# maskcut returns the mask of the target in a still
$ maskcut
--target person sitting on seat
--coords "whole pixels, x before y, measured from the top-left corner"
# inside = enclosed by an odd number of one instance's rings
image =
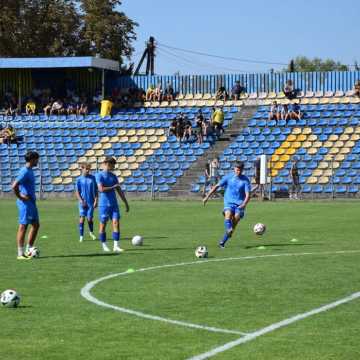
[[[33,99],[31,97],[26,104],[25,109],[26,114],[29,115],[35,115],[36,109],[36,105]]]
[[[291,112],[290,114],[292,119],[299,120],[301,119],[302,115],[301,108],[299,103],[293,103],[291,106]]]
[[[360,97],[360,80],[359,80],[355,82],[354,87],[354,95],[358,97]]]
[[[164,93],[164,100],[169,102],[169,103],[174,100],[174,90],[171,83],[168,83]]]
[[[231,91],[231,94],[232,100],[239,100],[242,93],[245,92],[245,88],[241,85],[240,81],[236,81]]]
[[[224,86],[220,86],[217,91],[215,96],[216,100],[222,100],[226,101],[228,97],[228,94]]]
[[[154,91],[153,97],[154,101],[158,101],[161,102],[162,98],[162,84],[160,83],[159,82]]]
[[[286,121],[287,122],[291,117],[289,111],[288,105],[287,104],[283,104],[282,106],[281,113],[281,119]]]
[[[146,101],[153,101],[154,99],[155,89],[154,85],[151,84],[148,88],[146,92]]]
[[[12,125],[8,125],[3,132],[3,143],[9,145],[12,143],[16,143],[17,145],[16,134],[14,128],[13,129]]]
[[[286,97],[291,100],[295,98],[296,98],[297,94],[295,89],[294,88],[293,83],[291,79],[288,79],[284,85],[283,91]]]
[[[281,115],[279,110],[279,106],[276,101],[274,101],[271,106],[268,118],[268,120],[280,120],[280,115]]]
[[[50,112],[50,115],[56,114],[60,115],[64,113],[65,110],[62,101],[59,99],[52,104]]]

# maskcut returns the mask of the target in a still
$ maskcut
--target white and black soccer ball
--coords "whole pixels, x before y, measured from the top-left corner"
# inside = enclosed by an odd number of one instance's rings
[[[27,256],[31,257],[32,258],[36,258],[40,257],[40,250],[37,248],[36,247],[32,248],[32,249],[28,251]]]
[[[208,256],[208,251],[207,247],[202,245],[203,246],[198,246],[195,251],[195,256],[198,258],[207,258]]]
[[[253,230],[256,235],[262,235],[264,234],[266,230],[266,226],[262,223],[257,223],[256,225],[255,223]]]
[[[19,305],[20,301],[20,295],[13,289],[8,289],[1,293],[0,298],[1,307],[14,308],[15,308]]]
[[[143,240],[142,236],[138,235],[135,235],[132,239],[131,241],[133,246],[142,246],[143,244]]]

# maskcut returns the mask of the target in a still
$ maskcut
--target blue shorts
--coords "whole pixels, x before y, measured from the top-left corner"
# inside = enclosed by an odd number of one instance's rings
[[[94,212],[94,208],[93,206],[89,206],[83,207],[80,203],[79,206],[79,213],[80,217],[87,217],[88,219],[92,219],[93,217]]]
[[[19,213],[19,224],[26,225],[28,224],[39,223],[39,218],[38,211],[36,205],[36,203],[32,201],[22,201],[18,199],[17,201],[17,205]]]
[[[245,210],[243,208],[239,208],[237,204],[225,204],[224,207],[223,213],[225,213],[225,211],[231,211],[232,214],[238,216],[242,219],[243,218],[245,214]]]
[[[99,221],[102,223],[106,223],[109,219],[114,220],[119,220],[120,218],[120,211],[118,206],[117,205],[115,206],[99,206]]]

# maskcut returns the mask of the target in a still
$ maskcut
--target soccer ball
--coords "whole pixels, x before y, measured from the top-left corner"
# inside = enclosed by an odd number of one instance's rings
[[[253,230],[256,235],[262,235],[264,234],[266,230],[266,226],[265,225],[261,223],[257,223],[256,225],[255,223]]]
[[[135,246],[142,246],[143,244],[143,240],[142,236],[138,235],[135,235],[132,239],[132,245]]]
[[[208,251],[206,246],[198,246],[195,251],[195,254],[197,258],[207,258],[208,256]]]
[[[27,254],[27,256],[31,257],[32,258],[38,258],[40,255],[40,250],[37,248],[35,247],[30,250],[29,251]]]
[[[15,308],[19,305],[20,301],[20,297],[18,293],[14,290],[12,289],[7,289],[9,290],[5,290],[0,296],[0,302],[2,307]]]

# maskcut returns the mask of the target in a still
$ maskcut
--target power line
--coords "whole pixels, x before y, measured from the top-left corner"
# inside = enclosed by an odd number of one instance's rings
[[[211,57],[226,60],[236,61],[240,62],[251,63],[259,64],[274,65],[278,65],[285,66],[289,65],[286,63],[274,62],[255,60],[245,59],[241,58],[231,57],[226,57],[218,55],[201,52],[197,51],[179,48],[159,43],[157,43],[158,46],[163,47],[174,50],[176,50],[202,56]]]

